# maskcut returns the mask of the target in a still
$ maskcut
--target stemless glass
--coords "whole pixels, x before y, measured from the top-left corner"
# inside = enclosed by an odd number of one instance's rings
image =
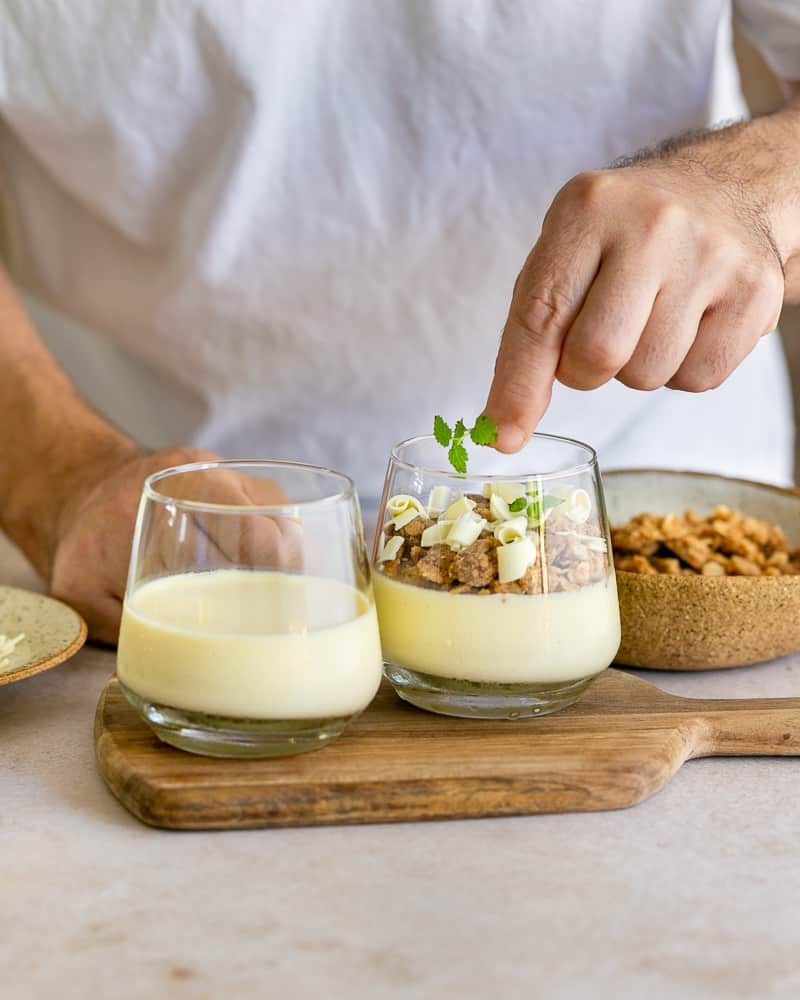
[[[179,466],[153,474],[145,481],[135,533],[117,655],[117,676],[126,697],[161,740],[186,750],[214,756],[277,756],[320,748],[336,737],[370,703],[380,683],[382,666],[377,622],[357,496],[351,479],[331,470],[288,462],[258,461],[222,461]]]
[[[620,617],[607,518],[596,454],[587,444],[537,433],[519,453],[507,456],[488,448],[471,447],[469,474],[461,475],[443,468],[444,451],[430,435],[399,443],[391,452],[373,553],[373,579],[387,677],[402,698],[423,709],[452,716],[512,719],[549,714],[575,702],[594,677],[612,663],[620,641]]]

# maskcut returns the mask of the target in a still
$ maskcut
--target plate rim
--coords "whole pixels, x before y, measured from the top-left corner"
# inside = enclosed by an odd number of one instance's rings
[[[70,605],[52,595],[8,584],[0,584],[0,590],[9,590],[24,594],[37,596],[67,608],[76,618],[79,626],[77,635],[71,643],[56,653],[45,657],[36,662],[5,674],[0,674],[0,687],[40,673],[59,665],[74,656],[85,644],[88,634],[87,624],[82,615]]]

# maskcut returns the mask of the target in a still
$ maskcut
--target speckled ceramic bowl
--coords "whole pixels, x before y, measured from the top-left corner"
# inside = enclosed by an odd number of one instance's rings
[[[762,577],[649,576],[617,571],[622,627],[622,640],[616,662],[623,665],[666,670],[700,670],[738,666],[765,661],[800,649],[800,576]],[[701,473],[660,470],[626,470],[605,473],[603,479],[610,523],[615,526],[644,511],[662,515],[691,508],[705,516],[719,503],[780,525],[794,546],[800,545],[800,492],[761,483]]]

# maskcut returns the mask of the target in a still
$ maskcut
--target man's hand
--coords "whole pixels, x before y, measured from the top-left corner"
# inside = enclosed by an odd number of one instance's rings
[[[499,424],[498,448],[509,453],[523,446],[549,405],[554,379],[574,389],[593,389],[615,377],[632,388],[650,390],[664,386],[697,393],[720,385],[766,333],[775,329],[784,299],[784,268],[796,252],[800,226],[800,181],[795,163],[800,162],[800,114],[788,109],[777,127],[765,119],[725,129],[658,152],[623,167],[578,175],[559,192],[546,216],[541,233],[516,283],[485,412]]]
[[[117,639],[128,570],[133,532],[144,479],[158,470],[186,463],[216,461],[219,455],[186,447],[147,454],[123,454],[116,466],[83,470],[82,484],[64,503],[57,520],[50,575],[50,591],[78,610],[87,621],[91,638],[114,645]],[[186,544],[197,546],[201,534],[203,543],[215,550],[214,564],[284,566],[296,564],[302,556],[302,539],[298,536],[299,526],[292,520],[265,515],[234,519],[227,514],[196,514],[182,528],[189,535]],[[198,499],[211,504],[272,505],[286,502],[286,496],[276,483],[230,469],[207,474],[190,474],[164,485],[168,495]],[[162,560],[176,551],[176,540],[162,523],[160,536],[154,538],[147,556],[168,571],[176,569]]]
[[[144,480],[150,474],[164,468],[189,462],[212,460],[218,456],[188,448],[161,451],[148,455],[124,453],[115,464],[106,462],[100,469],[89,466],[83,469],[80,485],[65,501],[56,519],[49,569],[50,590],[81,613],[86,620],[91,638],[111,644],[116,642],[127,577],[133,531]]]

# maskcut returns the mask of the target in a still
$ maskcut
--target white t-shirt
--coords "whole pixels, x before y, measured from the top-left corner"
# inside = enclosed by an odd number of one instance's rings
[[[4,259],[21,287],[39,304],[33,314],[55,352],[93,403],[149,446],[195,442],[232,456],[290,458],[331,465],[353,474],[367,500],[378,494],[390,444],[429,429],[434,412],[473,418],[483,405],[513,283],[555,192],[570,176],[676,132],[744,113],[730,51],[730,3],[725,0],[495,0],[191,0],[57,5],[47,0],[6,0],[0,28],[0,179]],[[635,393],[615,383],[590,394],[558,389],[541,428],[589,440],[605,465],[636,464],[713,468],[779,480],[789,477],[790,407],[779,343],[772,335],[722,389],[701,397],[669,392]],[[734,6],[748,33],[782,77],[800,80],[800,4],[795,0],[738,0]]]

